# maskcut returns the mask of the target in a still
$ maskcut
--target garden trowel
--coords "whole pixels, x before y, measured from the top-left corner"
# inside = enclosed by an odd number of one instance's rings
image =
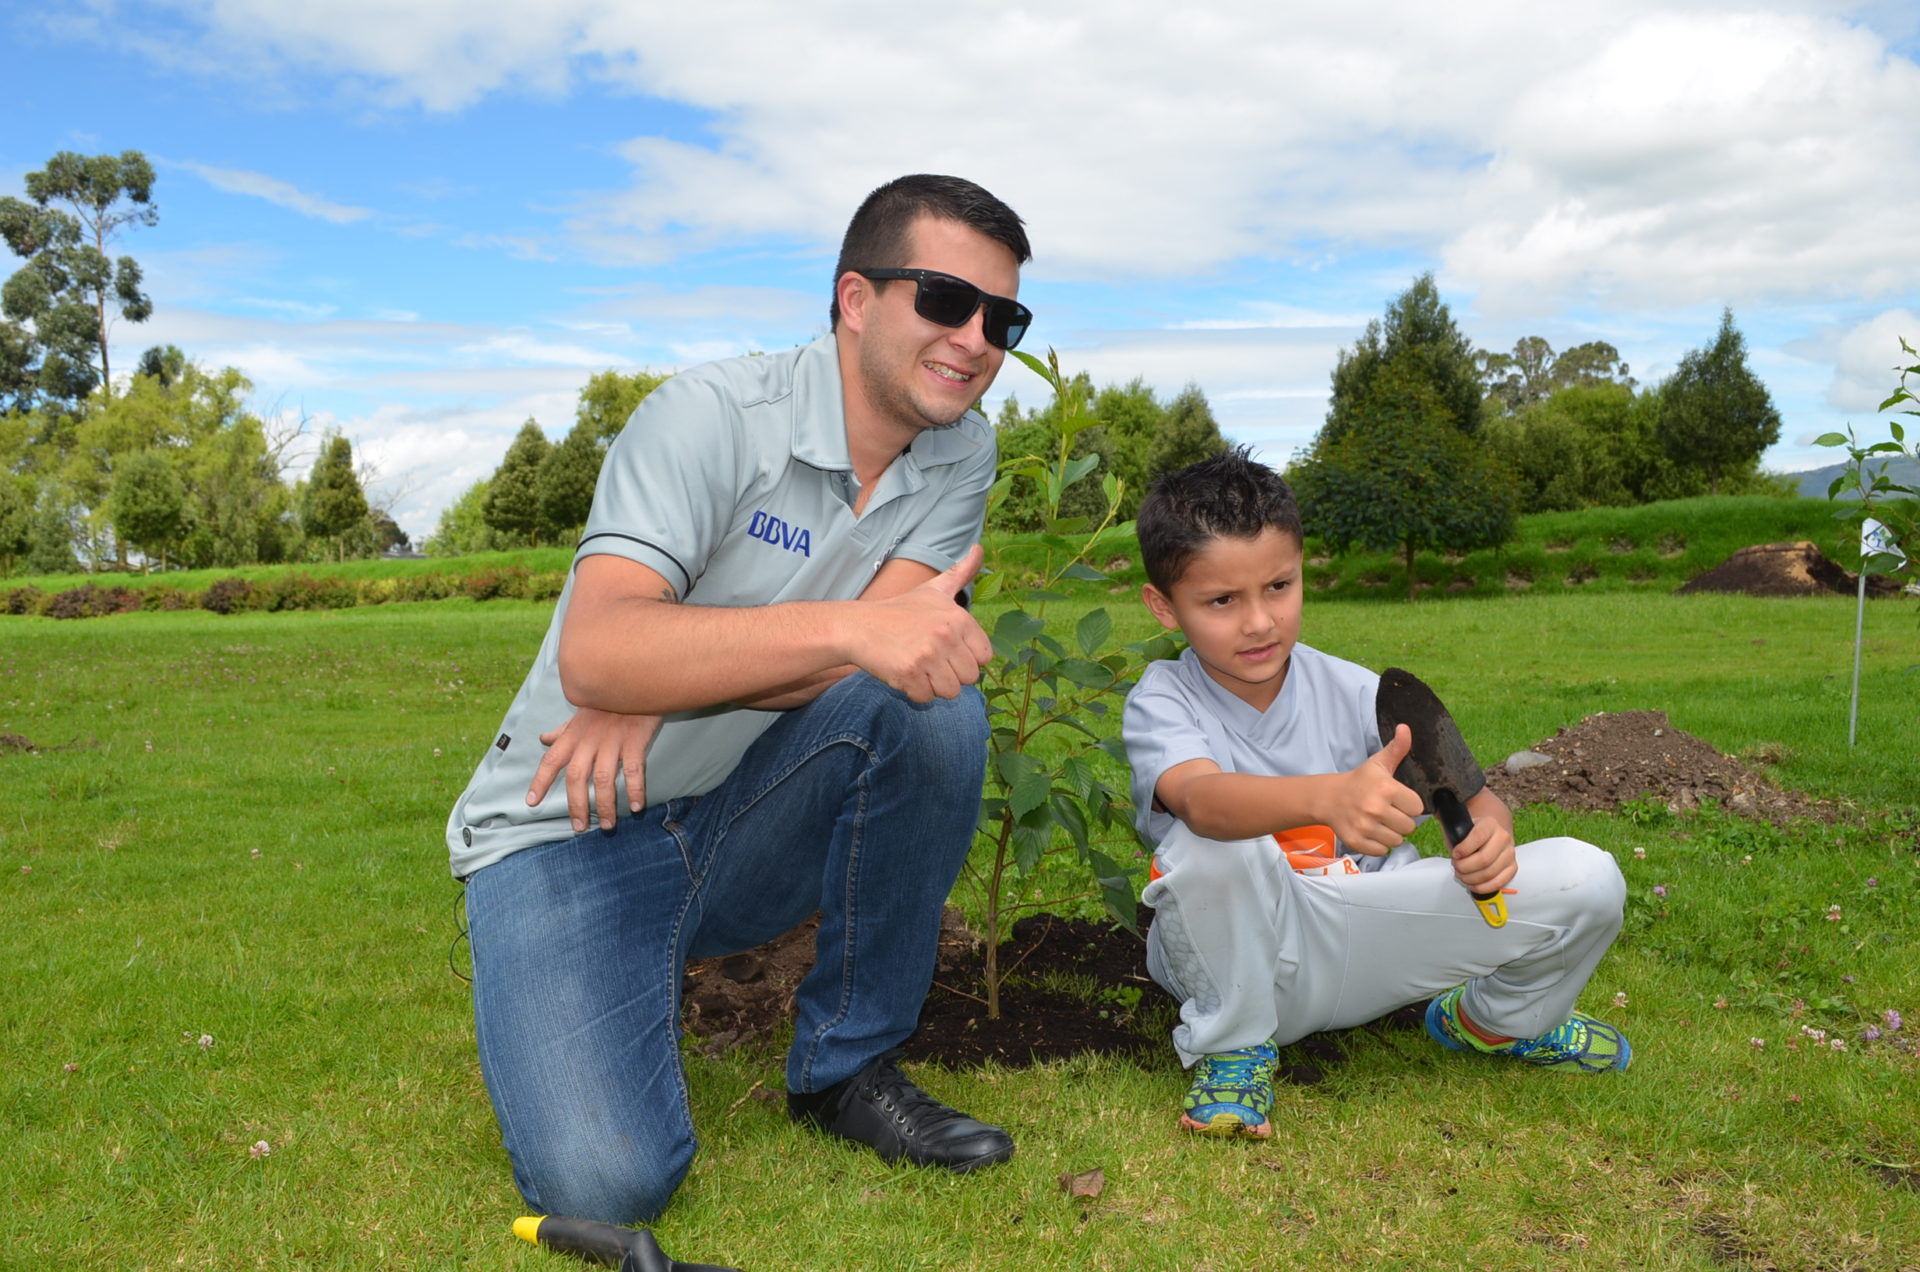
[[[1393,774],[1396,780],[1418,794],[1424,809],[1439,818],[1449,847],[1457,846],[1474,828],[1465,803],[1486,786],[1484,775],[1447,710],[1429,686],[1405,669],[1389,668],[1382,672],[1376,700],[1376,720],[1383,745],[1392,740],[1397,724],[1406,723],[1411,733],[1411,750]],[[1508,916],[1501,892],[1471,894],[1488,926],[1503,927]]]
[[[550,1215],[522,1217],[513,1224],[514,1235],[550,1250],[566,1254],[622,1272],[734,1272],[738,1270],[712,1265],[687,1263],[671,1259],[661,1249],[651,1233],[644,1229],[632,1229],[592,1220],[567,1216]]]

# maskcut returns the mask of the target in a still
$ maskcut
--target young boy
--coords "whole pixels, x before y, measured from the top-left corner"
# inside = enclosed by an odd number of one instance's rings
[[[1180,1125],[1196,1132],[1264,1138],[1271,1134],[1272,1074],[1277,1049],[1316,1031],[1355,1026],[1428,996],[1426,1029],[1438,1044],[1576,1073],[1624,1070],[1631,1050],[1617,1030],[1573,1009],[1575,1001],[1621,925],[1625,885],[1610,855],[1571,837],[1514,845],[1510,810],[1488,789],[1467,801],[1475,829],[1447,858],[1422,858],[1410,843],[1422,801],[1392,776],[1411,743],[1405,724],[1383,748],[1374,716],[1379,675],[1300,643],[1303,532],[1293,497],[1283,479],[1239,449],[1161,477],[1137,517],[1149,610],[1189,642],[1181,657],[1149,666],[1125,704],[1124,725],[1138,830],[1155,849],[1156,874],[1142,896],[1155,911],[1146,952],[1150,974],[1182,1002],[1174,1048],[1193,1074]],[[1510,920],[1498,929],[1487,926],[1469,896],[1511,887]],[[1284,852],[1318,837],[1327,855],[1295,854]]]

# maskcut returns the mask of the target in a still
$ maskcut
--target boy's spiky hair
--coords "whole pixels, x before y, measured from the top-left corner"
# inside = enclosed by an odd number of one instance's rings
[[[1301,543],[1304,537],[1296,502],[1290,487],[1275,470],[1250,458],[1249,448],[1241,445],[1157,478],[1143,500],[1136,522],[1144,569],[1152,585],[1165,594],[1181,578],[1195,554],[1216,538],[1255,538],[1271,527]]]

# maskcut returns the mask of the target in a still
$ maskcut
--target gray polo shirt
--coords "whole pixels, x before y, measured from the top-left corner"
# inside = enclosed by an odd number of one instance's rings
[[[901,557],[944,571],[978,539],[997,461],[992,427],[973,411],[951,428],[923,431],[882,476],[858,518],[850,506],[860,488],[849,460],[835,337],[829,335],[796,351],[710,363],[675,375],[647,396],[607,453],[576,562],[595,553],[623,556],[660,572],[686,604],[759,607],[785,601],[855,599],[888,560]],[[461,877],[524,847],[573,835],[561,782],[534,808],[524,801],[543,750],[538,735],[561,726],[574,713],[559,684],[557,649],[574,582],[570,577],[534,663],[447,824],[452,872]],[[723,706],[669,715],[649,749],[645,769],[647,803],[706,793],[720,783],[778,712]]]
[[[1301,643],[1290,651],[1289,670],[1278,697],[1262,713],[1210,678],[1190,647],[1176,659],[1151,663],[1129,694],[1123,713],[1123,737],[1131,770],[1136,829],[1151,844],[1158,844],[1176,822],[1172,815],[1152,807],[1153,792],[1161,775],[1179,763],[1202,758],[1213,760],[1222,771],[1267,776],[1305,776],[1348,772],[1381,748],[1374,714],[1379,674]],[[1377,868],[1380,858],[1365,858],[1362,869]]]

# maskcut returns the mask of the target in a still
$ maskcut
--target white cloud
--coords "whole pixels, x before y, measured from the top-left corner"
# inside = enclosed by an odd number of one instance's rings
[[[1288,304],[1275,302],[1254,302],[1243,306],[1243,312],[1236,316],[1190,320],[1176,324],[1180,330],[1230,330],[1268,328],[1311,328],[1330,327],[1351,328],[1363,327],[1368,318],[1364,316],[1326,313]]]
[[[452,351],[462,358],[482,363],[510,362],[523,365],[528,363],[590,368],[606,367],[624,361],[620,354],[579,345],[560,344],[541,340],[525,332],[508,332],[490,336],[478,342],[458,346]]]
[[[634,170],[629,189],[581,194],[564,228],[578,251],[632,265],[761,237],[829,247],[858,194],[902,170],[971,174],[1019,208],[1033,226],[1040,270],[1059,276],[1179,275],[1247,256],[1281,257],[1395,243],[1442,255],[1449,282],[1481,292],[1494,309],[1549,290],[1614,305],[1898,291],[1920,283],[1920,220],[1907,214],[1920,192],[1920,70],[1835,4],[1778,0],[1745,8],[1639,0],[1553,13],[1510,0],[1444,7],[1391,1],[1303,9],[1239,0],[1178,9],[1137,0],[995,12],[972,38],[923,56],[925,14],[846,0],[799,6],[741,0],[673,7],[563,0],[545,5],[419,0],[396,8],[359,0],[225,0],[212,6],[169,6],[207,24],[174,42],[235,52],[234,65],[298,68],[354,78],[379,100],[450,111],[503,91],[558,93],[585,77],[708,112],[711,144],[638,135],[619,150]],[[473,235],[464,241],[543,260],[559,248],[540,233]],[[321,213],[365,215],[280,186],[255,186]]]
[[[370,209],[340,204],[306,192],[283,180],[255,172],[220,167],[189,161],[175,161],[172,165],[195,173],[219,190],[259,198],[303,215],[337,224],[348,224],[372,217],[376,214]]]
[[[1890,54],[1878,35],[1838,21],[1785,14],[1660,14],[1625,23],[1586,59],[1528,87],[1488,132],[1493,158],[1484,177],[1467,187],[1479,215],[1442,249],[1447,279],[1478,289],[1483,309],[1538,308],[1545,293],[1583,295],[1617,306],[1885,295],[1920,286],[1920,223],[1908,211],[1920,196],[1920,137],[1908,122],[1920,111],[1920,68]]]
[[[1899,370],[1920,363],[1920,358],[1903,352],[1901,340],[1920,348],[1920,315],[1908,308],[1887,310],[1847,329],[1830,329],[1788,346],[1790,351],[1820,362],[1831,362],[1833,374],[1825,399],[1834,409],[1860,418],[1873,414],[1900,384]],[[1920,390],[1920,381],[1910,386]]]
[[[578,386],[533,393],[488,403],[424,409],[385,405],[363,415],[345,417],[331,422],[354,442],[357,455],[378,470],[375,493],[391,497],[402,491],[391,510],[394,518],[416,543],[434,530],[440,513],[478,480],[492,475],[522,423],[530,417],[541,421],[551,437],[562,431],[556,424],[571,424]]]

